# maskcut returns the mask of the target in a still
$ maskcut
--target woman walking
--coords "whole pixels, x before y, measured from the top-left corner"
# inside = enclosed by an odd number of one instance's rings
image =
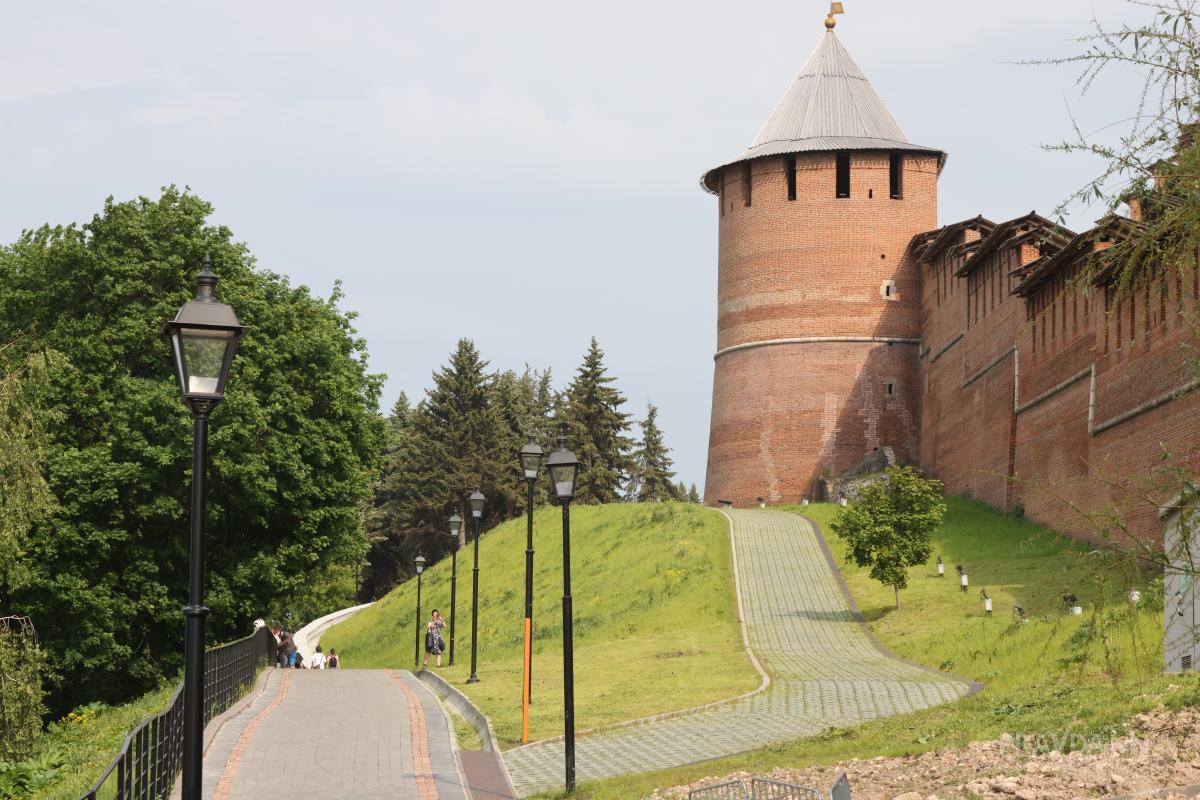
[[[437,669],[441,667],[441,658],[444,647],[442,632],[445,624],[438,610],[434,609],[431,613],[431,618],[427,624],[426,643],[426,654],[423,667],[427,668],[430,654],[434,656]]]

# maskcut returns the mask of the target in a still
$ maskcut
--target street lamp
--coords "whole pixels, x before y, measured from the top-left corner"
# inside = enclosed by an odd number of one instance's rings
[[[459,548],[460,534],[463,522],[457,507],[454,514],[448,519],[449,533],[453,541],[452,546],[451,606],[449,644],[449,666],[454,665],[456,618],[456,596],[457,552]]]
[[[245,331],[230,306],[217,301],[213,292],[218,279],[211,269],[211,256],[205,255],[202,269],[196,280],[196,297],[182,306],[175,318],[164,325],[164,333],[170,342],[181,399],[193,414],[193,446],[188,605],[182,609],[186,617],[185,640],[184,719],[181,787],[183,800],[200,800],[202,783],[204,693],[205,621],[209,610],[203,606],[204,572],[204,548],[208,423],[210,411],[224,398],[225,386],[238,341]]]
[[[474,559],[472,579],[473,583],[472,592],[472,633],[471,656],[471,673],[468,679],[467,683],[478,683],[476,668],[478,632],[478,584],[479,562],[479,546],[480,526],[486,497],[477,488],[469,497],[469,505],[473,521],[474,533]]]
[[[563,600],[564,660],[564,708],[566,775],[566,787],[568,794],[575,790],[575,764],[573,670],[573,621],[570,585],[570,559],[569,506],[574,493],[579,463],[573,453],[566,447],[565,426],[560,424],[556,450],[548,457],[547,466],[556,496],[562,507],[563,553],[563,570],[564,592]]]
[[[418,581],[417,588],[415,619],[415,639],[414,662],[414,673],[418,671],[420,663],[421,635],[420,629],[422,620],[421,607],[421,576],[425,568],[426,560],[424,556],[419,554],[414,560],[414,566]]]
[[[522,742],[529,742],[529,707],[531,703],[532,667],[532,624],[533,602],[533,559],[534,555],[533,534],[534,485],[539,473],[543,455],[542,449],[537,443],[534,435],[530,434],[528,443],[522,447],[519,453],[519,461],[527,483],[527,537],[525,583],[524,672],[523,677]]]

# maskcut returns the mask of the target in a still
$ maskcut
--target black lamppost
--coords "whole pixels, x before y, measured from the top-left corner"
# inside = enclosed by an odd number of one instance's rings
[[[459,548],[460,534],[463,522],[457,507],[455,513],[448,519],[449,531],[452,541],[451,609],[450,620],[449,649],[449,667],[454,665],[456,618],[456,596],[457,552]]]
[[[531,433],[528,443],[519,451],[519,459],[527,484],[527,538],[525,584],[524,671],[523,680],[522,733],[522,743],[529,742],[529,707],[531,703],[532,669],[532,632],[534,557],[533,537],[534,485],[539,473],[543,454],[541,447],[536,443],[535,436]]]
[[[566,787],[568,794],[575,790],[575,763],[573,673],[573,621],[570,585],[570,555],[569,506],[574,493],[577,473],[579,464],[574,454],[566,447],[565,426],[560,424],[556,450],[549,457],[547,465],[557,498],[562,507],[563,553],[563,570],[564,592],[563,598],[564,660],[564,734],[566,769]]]
[[[472,633],[471,656],[471,673],[468,679],[467,683],[475,683],[479,680],[476,673],[478,630],[478,584],[479,562],[479,541],[481,520],[485,502],[485,497],[477,488],[469,497],[469,504],[473,520],[474,534],[474,553],[472,600]]]
[[[209,414],[222,399],[237,344],[245,330],[230,306],[218,302],[213,294],[217,279],[211,268],[211,257],[206,255],[196,282],[196,297],[182,307],[174,320],[166,323],[164,333],[169,339],[182,400],[193,414],[193,446],[188,604],[182,610],[186,617],[185,642],[184,714],[181,791],[183,800],[201,800],[204,706],[205,623],[209,611],[203,604],[205,569],[204,543],[206,503],[207,439]]]
[[[415,619],[415,639],[414,662],[414,672],[418,671],[420,665],[421,637],[421,624],[422,620],[421,607],[421,576],[424,570],[426,559],[423,555],[418,555],[414,560],[414,566],[418,581],[417,588]]]

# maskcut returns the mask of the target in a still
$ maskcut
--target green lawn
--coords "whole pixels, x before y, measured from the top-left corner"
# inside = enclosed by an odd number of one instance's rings
[[[173,686],[143,696],[128,704],[112,707],[95,704],[81,708],[51,726],[46,734],[39,740],[37,750],[32,758],[22,763],[28,766],[27,774],[41,772],[43,777],[30,788],[17,791],[8,796],[25,800],[75,800],[87,791],[117,754],[127,734],[144,719],[162,710],[170,700],[175,690]],[[0,798],[5,797],[6,779],[0,769]]]
[[[1162,587],[1030,522],[1007,517],[973,501],[949,497],[949,512],[935,539],[934,557],[941,552],[947,566],[947,578],[935,578],[934,561],[910,571],[909,588],[901,593],[901,611],[894,610],[892,589],[873,582],[865,570],[843,564],[844,546],[826,527],[838,512],[835,505],[794,506],[826,528],[826,538],[871,629],[896,655],[985,682],[984,690],[957,703],[844,729],[721,760],[662,772],[583,784],[575,796],[580,800],[627,800],[648,795],[654,788],[692,782],[706,776],[832,763],[845,759],[903,755],[994,738],[1003,733],[1025,735],[1042,748],[1074,749],[1091,737],[1108,735],[1130,716],[1164,702],[1172,706],[1200,703],[1200,680],[1197,675],[1161,676],[1161,591]],[[1083,617],[1062,615],[1060,596],[1070,590],[1084,602]],[[1128,586],[1137,586],[1148,599],[1135,611],[1125,599]],[[963,564],[970,578],[970,592],[959,593],[954,565]],[[985,617],[978,591],[985,587],[993,598],[994,616]],[[1030,622],[1017,625],[1010,612],[1014,604],[1025,608]]]
[[[574,611],[576,730],[581,730],[732,697],[756,688],[759,681],[742,648],[732,579],[728,524],[722,516],[697,505],[670,503],[572,507],[572,587]],[[502,747],[519,743],[524,602],[525,519],[506,522],[482,537],[480,544],[479,684],[468,685],[470,651],[471,549],[459,553],[457,664],[440,672],[489,716]],[[560,509],[544,508],[535,513],[535,643],[531,740],[562,735],[562,550]],[[323,649],[336,648],[346,668],[411,668],[414,649],[415,582],[408,581],[374,605],[328,631],[322,638]],[[435,606],[449,619],[450,561],[445,559],[424,572],[422,593],[423,617]]]

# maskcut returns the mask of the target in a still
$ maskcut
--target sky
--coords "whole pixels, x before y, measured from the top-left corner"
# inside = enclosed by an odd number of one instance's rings
[[[560,387],[566,384],[595,335],[635,418],[653,401],[680,478],[703,489],[716,332],[716,200],[699,188],[699,176],[743,151],[822,35],[826,1],[682,1],[366,2],[61,3],[9,4],[0,70],[0,242],[43,223],[87,222],[108,197],[156,196],[164,184],[186,186],[215,205],[213,221],[228,226],[264,266],[326,295],[338,278],[368,346],[372,371],[387,374],[384,411],[403,390],[416,402],[461,337],[472,338],[495,369],[551,368]],[[1074,53],[1094,14],[1110,25],[1145,17],[1123,0],[1031,0],[934,2],[847,0],[836,31],[912,142],[949,151],[938,198],[940,224],[982,213],[998,221],[1036,210],[1046,214],[1099,169],[1085,158],[1044,152],[1039,145],[1070,137],[1072,114],[1088,132],[1118,122],[1134,99],[1133,75],[1118,75],[1080,99],[1070,68],[1024,66],[1015,62]],[[1073,209],[1067,224],[1082,230],[1102,209]]]

